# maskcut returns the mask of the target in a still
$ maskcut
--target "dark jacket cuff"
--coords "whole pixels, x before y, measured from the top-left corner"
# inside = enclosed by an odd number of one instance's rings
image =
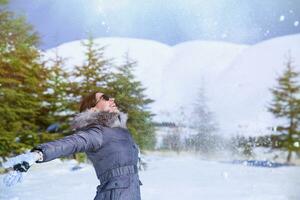
[[[45,159],[46,161],[45,156],[46,156],[43,151],[41,147],[37,146],[35,147],[34,147],[29,151],[31,152],[38,151],[42,152],[43,156],[43,160],[41,161],[37,160],[36,163],[40,163],[44,162]]]

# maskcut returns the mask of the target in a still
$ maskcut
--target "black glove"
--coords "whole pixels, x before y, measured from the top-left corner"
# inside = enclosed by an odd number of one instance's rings
[[[23,172],[27,172],[30,167],[29,163],[25,161],[21,162],[23,163],[19,163],[13,166],[13,169],[16,171]]]

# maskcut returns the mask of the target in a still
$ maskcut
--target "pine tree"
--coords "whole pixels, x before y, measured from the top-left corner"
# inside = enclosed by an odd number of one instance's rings
[[[209,134],[214,132],[217,131],[218,127],[216,120],[215,120],[213,112],[211,112],[208,106],[208,100],[206,96],[204,85],[203,82],[199,89],[197,98],[194,104],[194,108],[192,118],[193,127],[196,128],[199,133],[205,133]]]
[[[90,36],[87,42],[82,42],[82,44],[86,49],[85,55],[85,59],[83,64],[79,66],[75,66],[73,76],[75,80],[71,85],[71,90],[69,93],[73,99],[73,103],[70,109],[74,111],[78,111],[78,105],[81,98],[94,91],[98,91],[104,93],[107,91],[107,82],[109,81],[111,72],[110,71],[112,67],[111,60],[104,57],[105,47],[100,47],[95,43],[93,38]]]
[[[40,115],[38,123],[41,129],[44,130],[48,129],[46,133],[45,130],[40,136],[40,142],[45,142],[53,140],[58,138],[62,136],[61,134],[57,134],[58,132],[61,133],[69,129],[69,125],[68,120],[70,116],[74,113],[69,110],[70,105],[68,93],[70,86],[68,79],[70,75],[62,68],[65,64],[65,59],[59,56],[56,51],[55,57],[50,59],[46,61],[45,66],[48,74],[47,83],[47,90],[44,94],[43,99],[43,105],[41,108]],[[50,126],[54,127],[53,130],[49,130]]]
[[[147,105],[153,102],[153,100],[146,97],[144,93],[145,89],[140,81],[136,81],[133,73],[132,72],[136,66],[137,62],[130,59],[127,53],[125,56],[125,64],[118,67],[117,68],[118,71],[113,74],[112,79],[108,84],[109,94],[114,97],[115,97],[115,101],[121,111],[128,113],[129,117],[128,122],[128,127],[133,136],[139,145],[141,149],[150,149],[154,148],[155,142],[155,130],[152,124],[152,118],[153,114],[149,111]]]
[[[287,162],[290,162],[293,151],[299,151],[300,133],[299,135],[300,112],[300,96],[299,98],[300,90],[300,85],[298,81],[300,73],[294,69],[292,58],[289,56],[286,64],[286,68],[281,77],[277,78],[278,86],[274,88],[270,89],[273,95],[273,99],[271,104],[268,109],[276,118],[280,118],[286,120],[286,122],[278,126],[277,130],[282,133],[280,141],[282,147],[288,151]]]
[[[8,0],[0,0],[0,5],[4,5],[8,3]]]
[[[214,134],[218,129],[218,126],[213,114],[210,110],[207,104],[207,99],[205,91],[204,85],[203,82],[199,89],[197,98],[194,104],[194,109],[192,113],[191,121],[192,123],[192,127],[196,129],[197,133],[197,134],[192,137],[192,141],[194,146],[196,146],[193,148],[197,151],[201,151],[205,153],[211,152],[216,149],[217,141],[218,136]]]
[[[39,116],[40,107],[42,106],[42,96],[46,86],[45,82],[47,75],[40,60],[40,52],[36,47],[38,43],[39,39],[37,35],[33,30],[31,26],[26,23],[24,18],[20,17],[15,17],[11,12],[1,9],[0,14],[0,87],[0,156],[3,157],[19,153],[37,144],[39,141],[37,134],[38,128],[37,120]]]
[[[107,83],[110,79],[111,73],[110,71],[112,67],[111,60],[104,57],[105,47],[100,47],[95,43],[93,38],[89,37],[87,42],[82,42],[82,44],[86,50],[85,55],[85,59],[83,64],[75,67],[72,77],[75,81],[69,84],[70,89],[67,90],[67,94],[69,101],[67,110],[74,113],[78,112],[78,106],[82,98],[91,92],[98,91],[103,93],[107,93]],[[80,162],[85,158],[85,154],[79,153],[72,156],[79,162]]]

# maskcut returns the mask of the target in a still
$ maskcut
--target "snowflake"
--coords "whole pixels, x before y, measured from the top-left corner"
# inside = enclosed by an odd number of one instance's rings
[[[285,16],[283,15],[281,15],[279,19],[279,21],[284,21],[285,20]]]
[[[226,32],[225,34],[224,32],[221,36],[222,38],[226,38],[227,36]]]
[[[270,31],[268,30],[266,30],[264,34],[265,36],[269,35]]]

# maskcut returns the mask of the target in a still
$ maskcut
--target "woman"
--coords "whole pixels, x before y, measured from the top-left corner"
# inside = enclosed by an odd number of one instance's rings
[[[13,167],[15,171],[26,172],[33,163],[40,163],[47,162],[60,157],[71,155],[78,152],[85,152],[93,164],[100,184],[97,188],[97,193],[94,200],[140,200],[140,185],[142,185],[139,179],[137,164],[139,150],[130,133],[126,127],[127,115],[119,111],[113,99],[100,92],[93,92],[83,99],[80,106],[80,113],[76,116],[72,122],[72,126],[76,133],[58,140],[38,145],[32,149],[30,153],[20,155],[9,160],[4,166],[9,167]]]

